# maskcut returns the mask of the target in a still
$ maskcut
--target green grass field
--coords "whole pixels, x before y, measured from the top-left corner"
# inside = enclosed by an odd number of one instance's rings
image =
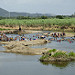
[[[68,26],[75,26],[75,18],[63,19],[59,19],[53,18],[55,19],[52,18],[50,19],[26,19],[22,20],[14,19],[4,19],[0,20],[0,25],[3,25],[8,26],[6,25],[10,26],[23,25],[29,27],[33,27],[44,26],[45,25],[47,27],[56,25],[61,26],[65,25]]]

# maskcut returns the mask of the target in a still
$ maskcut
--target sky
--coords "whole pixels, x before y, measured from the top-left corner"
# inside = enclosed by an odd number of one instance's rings
[[[59,15],[72,15],[75,11],[75,0],[0,0],[0,8],[2,8],[10,12],[21,12],[34,13],[43,13],[46,14],[44,13]]]

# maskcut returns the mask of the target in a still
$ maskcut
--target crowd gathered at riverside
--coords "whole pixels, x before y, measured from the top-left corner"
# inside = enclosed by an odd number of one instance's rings
[[[73,37],[65,38],[66,35],[65,32],[61,33],[57,32],[59,33],[44,33],[40,35],[39,33],[35,35],[34,34],[31,36],[27,37],[24,35],[20,36],[20,35],[14,37],[12,36],[8,37],[5,33],[1,32],[0,33],[0,41],[18,41],[16,40],[21,41],[25,41],[23,40],[28,41],[40,39],[47,39],[49,41],[55,41],[59,42],[64,41],[69,41],[67,42],[72,43],[75,39],[74,35]],[[11,34],[10,33],[10,35],[11,35]]]
[[[1,34],[0,32],[0,41],[25,41],[23,40],[27,41],[36,40],[40,38],[39,34],[35,36],[38,38],[31,38],[31,36],[27,37],[23,34],[22,36],[18,35],[17,34],[14,38],[13,35],[10,34],[10,36],[6,36],[8,35],[2,32]],[[35,37],[34,34],[33,37]]]
[[[73,43],[75,39],[75,36],[72,37],[65,37],[66,36],[66,33],[64,32],[63,33],[53,33],[51,34],[51,37],[54,37],[50,39],[50,40],[56,40],[57,42],[61,42],[61,41],[68,41],[69,43]],[[49,39],[48,39],[49,40]]]

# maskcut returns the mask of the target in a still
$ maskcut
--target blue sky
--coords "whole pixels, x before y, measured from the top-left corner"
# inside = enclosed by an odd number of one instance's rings
[[[5,9],[9,11],[22,12],[35,13],[49,13],[59,15],[59,14],[64,15],[70,15],[74,13],[75,11],[75,0],[0,0],[0,8],[1,8]]]

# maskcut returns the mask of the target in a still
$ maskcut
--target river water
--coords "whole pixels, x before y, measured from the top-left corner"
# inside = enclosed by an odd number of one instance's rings
[[[65,63],[63,65],[55,64],[42,63],[38,60],[40,57],[40,55],[33,55],[35,56],[27,55],[20,55],[14,54],[8,53],[10,54],[6,53],[0,53],[0,75],[75,75],[75,62]]]
[[[73,51],[75,52],[75,41],[72,43],[67,42],[69,41],[63,41],[59,42],[55,41],[50,42],[52,43],[43,44],[45,45],[32,46],[32,48],[49,48],[54,49],[63,50],[68,52]]]
[[[22,55],[10,53],[0,53],[0,75],[75,75],[75,62],[66,62],[62,64],[60,63],[43,63],[39,61],[39,57],[40,59],[41,55]],[[75,51],[75,42],[71,43],[67,42],[68,41],[63,41],[59,43],[60,42],[52,41],[53,42],[42,45],[34,46],[31,48],[41,48],[45,47],[48,48],[52,48],[68,51]],[[4,49],[0,44],[0,50],[4,50]],[[27,35],[26,33],[26,36],[30,37],[29,36],[33,34],[29,34]],[[14,36],[14,35],[15,34],[11,35]]]

